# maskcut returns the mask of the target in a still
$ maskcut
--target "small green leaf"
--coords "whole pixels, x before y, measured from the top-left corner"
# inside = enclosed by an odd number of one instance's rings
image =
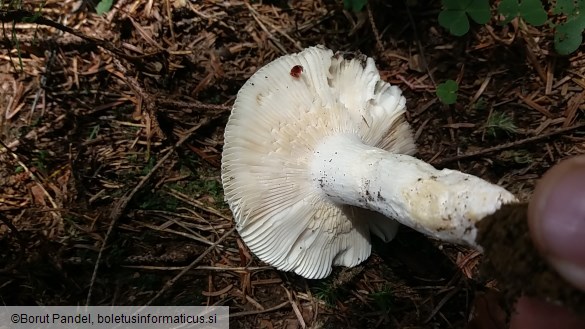
[[[490,5],[488,0],[472,0],[469,6],[466,10],[468,14],[476,23],[481,24],[486,24],[490,20],[491,16],[491,10]]]
[[[498,13],[504,16],[504,20],[503,24],[507,24],[508,23],[518,15],[519,9],[519,5],[517,1],[518,0],[502,0],[498,8]]]
[[[503,24],[507,24],[514,18],[519,16],[528,23],[535,26],[539,26],[544,24],[548,18],[547,12],[544,9],[541,0],[523,0],[520,2],[517,0],[502,0],[498,8],[498,13],[504,16]]]
[[[574,19],[569,20],[566,22],[557,26],[555,33],[554,42],[555,48],[558,53],[562,55],[567,55],[577,50],[581,44],[583,39],[582,36],[582,32],[585,27],[585,16],[581,16]]]
[[[467,15],[464,11],[446,10],[440,12],[438,19],[440,25],[449,30],[450,33],[456,36],[462,36],[468,32],[470,27]]]
[[[456,103],[458,87],[457,83],[453,80],[450,79],[436,86],[436,94],[440,101],[446,105],[450,105]]]
[[[366,5],[367,4],[367,0],[344,0],[344,8],[351,11],[356,12],[361,12]]]
[[[113,0],[101,0],[97,5],[95,8],[96,12],[98,15],[102,15],[110,10],[113,4]]]
[[[575,11],[577,8],[575,5],[574,0],[557,0],[553,10],[554,15],[555,14],[572,15]]]
[[[525,21],[534,26],[539,26],[544,24],[548,18],[547,14],[543,7],[541,0],[522,0],[519,6],[518,11],[519,9],[519,14]]]

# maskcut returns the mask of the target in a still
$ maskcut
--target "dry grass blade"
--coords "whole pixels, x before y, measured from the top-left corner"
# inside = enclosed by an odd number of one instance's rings
[[[211,207],[205,205],[204,203],[176,190],[170,189],[169,194],[184,202],[204,211],[208,212],[224,219],[231,220],[231,217],[227,216],[219,211]]]
[[[266,27],[259,17],[259,13],[247,2],[245,3],[254,19],[264,32],[268,35],[269,39],[273,42],[274,46],[277,48],[281,55],[284,55],[288,53],[284,46],[281,43],[278,38],[273,35]]]
[[[303,318],[300,310],[295,300],[294,300],[291,292],[283,286],[283,288],[285,291],[287,295],[289,301],[291,305],[299,323],[301,327],[301,328],[305,329],[306,328],[306,324]]]
[[[175,234],[196,241],[203,243],[207,245],[213,245],[213,242],[207,240],[202,237],[195,234],[191,234],[167,228],[162,228],[158,226],[144,223],[143,222],[143,226],[156,231]]]

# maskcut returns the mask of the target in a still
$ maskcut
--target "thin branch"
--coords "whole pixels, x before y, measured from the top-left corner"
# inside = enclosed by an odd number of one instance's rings
[[[122,52],[112,43],[108,41],[88,36],[78,31],[49,19],[42,16],[38,13],[34,13],[24,10],[11,10],[7,11],[0,11],[0,22],[4,23],[8,22],[19,23],[35,23],[41,25],[52,27],[61,31],[69,33],[91,43],[101,47],[125,59],[133,61],[139,60],[152,55],[150,54],[139,56],[132,56]]]
[[[215,104],[209,104],[194,100],[192,101],[182,101],[160,98],[155,99],[155,101],[158,104],[165,107],[171,107],[187,109],[201,109],[221,111],[229,111],[231,108],[231,106]]]
[[[473,158],[495,152],[497,152],[527,144],[539,142],[548,138],[554,136],[566,133],[580,129],[585,127],[585,122],[570,127],[558,129],[558,130],[540,135],[527,138],[520,140],[498,145],[491,147],[482,149],[478,151],[468,153],[442,159],[438,161],[433,161],[432,164],[436,166],[442,166],[448,163],[465,159]]]

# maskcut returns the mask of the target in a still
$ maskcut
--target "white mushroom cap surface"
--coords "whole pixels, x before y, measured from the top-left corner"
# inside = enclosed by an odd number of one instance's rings
[[[222,175],[225,197],[234,215],[238,232],[251,251],[262,260],[284,271],[292,271],[307,278],[323,278],[330,274],[333,265],[354,266],[365,260],[371,253],[370,231],[388,242],[394,237],[399,222],[439,239],[475,245],[475,222],[498,209],[504,203],[514,201],[515,197],[504,189],[473,176],[447,169],[439,171],[428,164],[411,156],[416,151],[410,128],[404,117],[405,100],[398,88],[382,81],[372,59],[362,56],[347,60],[322,47],[311,47],[299,53],[283,56],[261,68],[246,82],[239,92],[225,130],[225,140],[222,161]]]

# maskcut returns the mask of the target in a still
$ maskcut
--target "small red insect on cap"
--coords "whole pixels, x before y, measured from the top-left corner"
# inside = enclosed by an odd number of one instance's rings
[[[291,68],[290,75],[295,78],[299,78],[300,77],[302,72],[303,72],[303,67],[300,65],[296,65]]]

